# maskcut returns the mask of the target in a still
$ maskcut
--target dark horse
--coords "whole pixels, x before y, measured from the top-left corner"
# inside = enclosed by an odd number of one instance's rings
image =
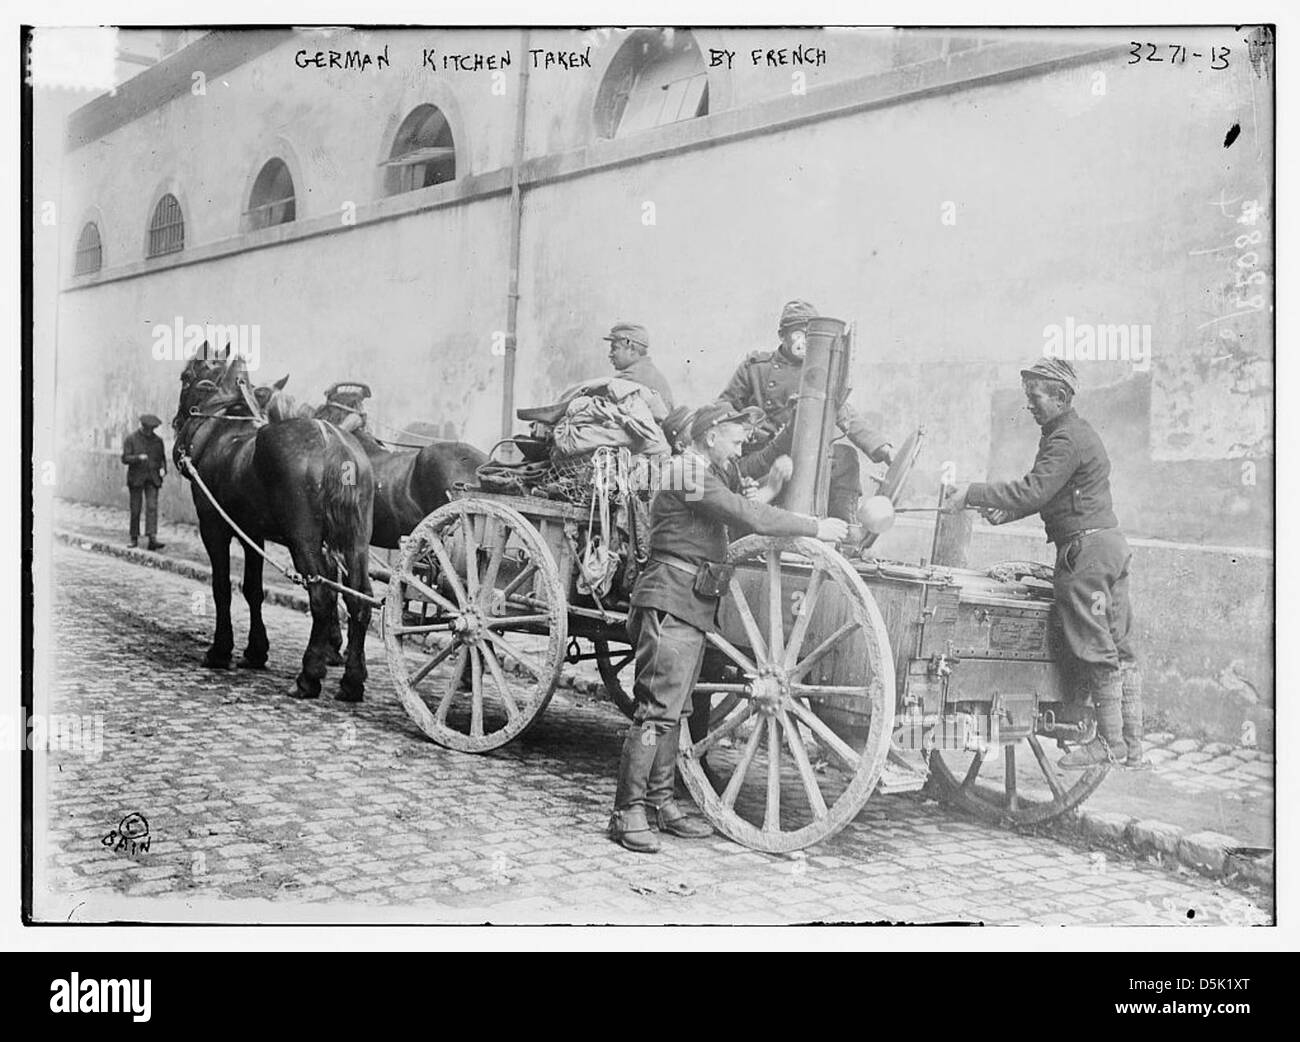
[[[428,514],[449,501],[449,493],[457,483],[476,484],[477,469],[487,460],[486,454],[466,442],[438,441],[418,449],[391,449],[372,435],[365,427],[365,414],[360,407],[370,391],[363,383],[334,384],[326,393],[326,403],[315,410],[314,416],[348,430],[363,447],[372,465],[376,481],[372,545],[384,548],[398,548],[401,537],[409,534]]]
[[[176,434],[173,456],[179,470],[190,477],[182,462],[185,457],[223,509],[260,550],[268,539],[289,548],[294,568],[301,576],[335,578],[341,571],[345,585],[368,596],[371,592],[368,561],[375,483],[369,459],[356,441],[333,425],[308,418],[267,424],[257,414],[241,360],[221,350],[210,355],[206,346],[183,370],[178,410],[172,424]],[[201,534],[212,565],[212,585],[217,614],[216,632],[203,664],[228,669],[234,645],[231,621],[230,545],[234,530],[191,478]],[[313,628],[291,696],[306,698],[318,697],[329,653],[330,619],[337,621],[337,593],[320,582],[308,582]],[[337,698],[348,702],[361,700],[367,675],[364,645],[372,607],[368,601],[345,594],[349,614],[347,659]],[[245,546],[244,595],[250,611],[250,636],[239,665],[264,669],[270,647],[261,615],[263,558]]]

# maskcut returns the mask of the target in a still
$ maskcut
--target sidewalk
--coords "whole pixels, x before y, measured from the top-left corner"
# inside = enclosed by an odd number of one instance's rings
[[[1087,840],[1103,846],[1121,846],[1154,859],[1171,860],[1213,875],[1236,875],[1270,886],[1274,840],[1274,762],[1272,753],[1166,733],[1147,735],[1148,755],[1155,765],[1153,772],[1134,772],[1115,769],[1081,810],[1077,821],[1059,827],[1081,831]],[[54,530],[56,539],[139,563],[210,581],[208,558],[195,526],[159,523],[159,539],[167,545],[161,552],[127,549],[128,513],[120,509],[55,500]],[[305,595],[269,566],[264,572],[270,602],[305,610]],[[586,694],[601,685],[592,667],[578,671],[566,669],[564,683]],[[242,547],[237,540],[232,541],[232,578],[242,578]],[[288,552],[276,545],[267,545],[268,554],[287,565]],[[378,551],[381,561],[386,559],[389,551]]]

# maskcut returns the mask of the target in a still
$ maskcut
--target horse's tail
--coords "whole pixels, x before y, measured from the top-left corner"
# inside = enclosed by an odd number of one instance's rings
[[[329,424],[320,423],[326,442],[325,462],[321,478],[322,538],[327,549],[345,553],[355,548],[369,546],[373,521],[373,485],[369,460],[364,453],[345,435]]]

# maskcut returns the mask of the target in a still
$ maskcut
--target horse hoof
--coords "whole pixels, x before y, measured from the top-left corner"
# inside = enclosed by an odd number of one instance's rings
[[[220,659],[216,659],[206,654],[202,662],[204,667],[216,670],[228,670],[232,667],[230,658]]]
[[[242,669],[259,670],[267,670],[266,659],[259,660],[251,659],[246,656],[242,656],[237,665]]]
[[[336,701],[348,703],[358,703],[362,701],[364,693],[362,689],[356,689],[354,690],[341,686],[335,696]]]
[[[302,699],[314,699],[318,697],[320,692],[319,685],[313,690],[305,689],[296,683],[287,693],[291,698]]]

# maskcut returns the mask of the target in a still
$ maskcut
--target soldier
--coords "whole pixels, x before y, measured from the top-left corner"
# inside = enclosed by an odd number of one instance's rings
[[[121,462],[127,465],[127,482],[130,498],[130,547],[138,547],[141,508],[143,499],[148,549],[158,551],[166,545],[157,540],[157,506],[158,490],[167,471],[166,459],[163,441],[152,431],[162,423],[156,415],[145,413],[140,418],[140,428],[124,438]]]
[[[846,535],[845,522],[793,513],[749,500],[736,491],[737,475],[730,462],[739,457],[750,417],[717,403],[697,409],[690,430],[691,445],[671,463],[672,480],[655,494],[651,510],[650,559],[632,591],[627,628],[635,647],[635,714],[623,744],[610,836],[629,850],[654,853],[660,848],[646,812],[651,810],[659,830],[694,839],[712,834],[711,827],[681,811],[673,797],[680,724],[691,713],[692,693],[699,675],[708,632],[717,628],[717,607],[727,579],[720,570],[729,542],[729,526],[744,525],[764,535],[811,536],[835,543]]]
[[[748,356],[734,374],[721,397],[736,409],[758,405],[767,417],[747,453],[758,450],[794,419],[794,400],[798,394],[806,345],[806,331],[809,320],[818,317],[816,309],[806,301],[794,300],[784,305],[779,322],[780,348],[770,352],[755,352]],[[858,456],[849,445],[838,443],[832,449],[828,511],[830,516],[853,522],[861,492]],[[860,417],[848,402],[846,388],[836,422],[850,442],[875,462],[892,463],[892,445]]]
[[[690,422],[693,417],[693,411],[685,406],[674,407],[660,424],[672,453],[676,455],[684,451],[689,443],[689,428]]]
[[[619,378],[630,380],[643,385],[658,393],[663,403],[665,416],[674,406],[674,399],[667,380],[648,357],[649,341],[645,327],[637,324],[620,322],[615,324],[607,335],[602,338],[610,344],[609,359]],[[663,416],[655,416],[661,420]]]
[[[1018,481],[959,485],[945,502],[946,508],[983,507],[989,520],[996,524],[1040,513],[1048,540],[1057,546],[1054,594],[1058,632],[1068,661],[1063,664],[1081,703],[1091,696],[1096,714],[1098,737],[1064,755],[1057,766],[1071,770],[1122,759],[1129,769],[1150,768],[1143,758],[1141,678],[1132,644],[1128,584],[1131,553],[1112,510],[1107,453],[1094,429],[1076,413],[1071,403],[1079,385],[1073,367],[1066,360],[1045,358],[1020,371],[1030,412],[1042,430],[1037,455],[1029,473]]]

